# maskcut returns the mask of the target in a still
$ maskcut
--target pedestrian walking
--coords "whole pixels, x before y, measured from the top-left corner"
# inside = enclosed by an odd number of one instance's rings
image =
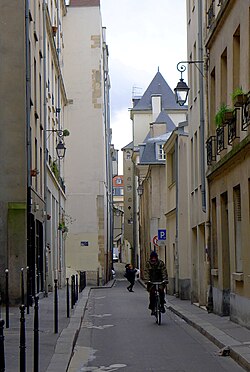
[[[135,283],[135,278],[137,273],[137,269],[133,268],[134,267],[130,264],[126,264],[125,266],[126,272],[125,271],[125,276],[129,282],[130,284],[127,288],[128,291],[130,292],[134,292],[133,289],[133,287]]]

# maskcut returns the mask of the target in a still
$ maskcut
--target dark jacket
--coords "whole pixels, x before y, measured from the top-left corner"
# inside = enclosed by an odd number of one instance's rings
[[[168,275],[166,267],[163,261],[159,259],[158,260],[155,264],[152,264],[150,260],[146,262],[144,276],[144,278],[146,282],[150,281],[153,282],[168,281]]]
[[[129,282],[132,282],[130,281],[134,282],[135,280],[136,272],[137,274],[137,269],[134,269],[126,268],[126,277]]]

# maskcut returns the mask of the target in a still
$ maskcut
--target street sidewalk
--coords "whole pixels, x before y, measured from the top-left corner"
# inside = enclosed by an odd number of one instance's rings
[[[67,318],[66,287],[58,290],[58,333],[54,334],[54,293],[49,293],[47,297],[40,297],[39,304],[39,372],[61,372],[66,371],[71,357],[73,348],[77,338],[78,333],[84,313],[90,288],[86,287],[79,295],[79,299],[72,310],[70,301],[70,318]],[[9,372],[16,372],[20,371],[19,362],[20,330],[20,311],[18,306],[16,307],[10,307],[9,326],[8,330],[5,323],[4,330],[5,366],[5,370]],[[34,305],[28,309],[30,313],[25,315],[26,351],[26,372],[33,372],[33,364],[34,314]],[[5,321],[5,307],[1,308],[1,316]]]
[[[245,369],[246,371],[250,371],[250,330],[238,324],[231,321],[229,317],[222,317],[213,313],[209,313],[203,308],[191,303],[190,300],[182,300],[174,296],[166,295],[166,307],[200,332],[216,345],[220,348],[219,354],[223,356],[229,356]],[[146,287],[145,283],[140,279],[141,284]]]
[[[231,321],[230,321],[229,317],[222,317],[208,312],[202,308],[192,304],[189,300],[181,300],[173,296],[167,295],[167,308],[182,318],[189,324],[195,328],[220,348],[219,354],[223,356],[229,355],[239,364],[248,371],[250,371],[250,330]]]
[[[58,334],[54,334],[54,293],[49,293],[48,297],[41,298],[39,301],[39,372],[66,372],[68,367],[81,325],[88,299],[90,290],[96,287],[87,287],[79,294],[79,298],[74,308],[70,313],[70,318],[66,318],[66,288],[58,289],[59,307],[59,321]],[[228,317],[221,317],[192,304],[189,300],[181,300],[173,296],[167,295],[167,309],[175,313],[213,342],[221,349],[221,355],[229,355],[246,370],[250,372],[250,330],[230,321]],[[10,309],[10,329],[4,329],[5,343],[5,367],[8,372],[19,372],[19,346],[20,310],[16,307]],[[29,315],[26,315],[26,358],[27,372],[33,372],[33,325],[34,307],[31,307]],[[112,279],[104,288],[110,287],[115,283]],[[2,316],[5,320],[5,312],[2,307]],[[145,283],[139,280],[142,285]],[[119,280],[118,274],[116,279]]]

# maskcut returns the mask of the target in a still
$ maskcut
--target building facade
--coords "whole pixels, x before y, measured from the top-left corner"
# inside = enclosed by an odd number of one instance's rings
[[[250,83],[249,79],[250,73],[249,57],[250,51],[250,34],[249,30],[250,20],[250,1],[227,1],[207,1],[205,11],[207,15],[204,20],[207,28],[204,40],[206,51],[209,55],[209,64],[207,74],[208,85],[207,96],[208,103],[207,124],[207,177],[209,189],[209,201],[211,232],[211,282],[214,312],[223,315],[230,315],[231,319],[249,327],[250,327],[249,307],[250,301],[249,262],[250,258],[248,244],[250,237],[250,191],[249,187],[250,173],[249,141],[250,115],[250,104],[249,95]],[[244,93],[242,102],[236,101],[236,94],[240,89]],[[225,113],[221,114],[226,105],[229,112],[227,118]]]
[[[10,296],[11,303],[20,300],[20,270],[24,269],[27,276],[27,288],[30,296],[53,287],[55,277],[61,282],[65,276],[64,263],[64,245],[61,232],[57,228],[60,216],[64,211],[65,197],[63,178],[63,161],[58,158],[56,148],[59,143],[64,147],[64,112],[67,100],[63,81],[62,64],[63,55],[61,46],[63,42],[63,19],[66,14],[65,2],[50,3],[39,1],[18,3],[5,1],[2,5],[1,39],[4,46],[1,56],[2,63],[0,67],[1,83],[0,93],[1,99],[1,145],[2,161],[0,186],[1,194],[1,288],[4,289],[4,269],[9,270]]]
[[[133,143],[131,142],[122,148],[123,154],[123,162],[124,184],[124,242],[122,248],[122,257],[125,262],[131,262],[131,248],[133,245],[133,221],[134,199],[133,197],[134,193],[134,186],[133,179],[134,169],[132,160],[133,150]]]
[[[174,261],[170,258],[169,235],[168,233],[167,238],[161,245],[156,243],[155,239],[158,235],[158,229],[166,229],[166,186],[165,163],[165,154],[163,148],[172,131],[174,131],[179,121],[185,120],[186,115],[186,107],[181,107],[176,104],[174,94],[159,71],[156,74],[141,98],[134,100],[134,105],[131,111],[131,117],[133,128],[133,155],[132,159],[134,164],[134,196],[134,214],[136,223],[133,223],[134,244],[137,248],[142,278],[146,260],[147,260],[152,249],[156,249],[163,260],[169,265]],[[172,279],[174,283],[174,276]]]
[[[70,131],[69,144],[70,149],[65,162],[65,169],[67,185],[67,199],[66,212],[74,222],[70,225],[66,243],[66,257],[67,275],[81,271],[86,271],[88,283],[98,284],[106,282],[110,276],[112,261],[112,247],[113,243],[110,232],[112,227],[113,208],[112,203],[112,181],[110,148],[111,140],[111,135],[109,119],[109,90],[110,86],[108,68],[108,50],[106,42],[105,30],[102,26],[99,1],[74,0],[69,3],[68,14],[65,24],[65,46],[66,50],[64,65],[68,97],[70,102],[68,111],[67,124]]]
[[[118,175],[113,177],[113,257],[118,257],[121,262],[126,261],[126,256],[124,256],[123,242],[124,240],[124,175]]]

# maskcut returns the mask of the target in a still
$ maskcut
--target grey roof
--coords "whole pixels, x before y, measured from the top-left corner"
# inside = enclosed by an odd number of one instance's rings
[[[122,148],[121,150],[128,149],[133,149],[133,141],[131,142]]]
[[[174,123],[170,117],[165,111],[161,111],[161,112],[157,118],[156,119],[155,123],[166,123],[166,132],[171,132],[176,129],[176,127]]]
[[[156,157],[156,144],[159,143],[165,143],[168,138],[170,137],[171,133],[172,132],[168,132],[158,137],[150,138],[148,134],[143,145],[140,145],[140,147],[143,147],[142,152],[142,154],[140,158],[139,164],[165,164],[165,160],[158,160]]]
[[[162,96],[162,109],[167,109],[172,110],[170,109],[181,110],[186,110],[186,106],[180,106],[176,103],[175,98],[175,96],[173,92],[159,71],[158,70],[155,76],[146,90],[141,98],[138,102],[133,108],[133,110],[152,110],[151,97],[152,95],[159,94]]]
[[[140,160],[140,164],[146,164],[155,163],[157,162],[162,163],[162,161],[157,160],[155,154],[155,143],[151,142],[147,142]]]

